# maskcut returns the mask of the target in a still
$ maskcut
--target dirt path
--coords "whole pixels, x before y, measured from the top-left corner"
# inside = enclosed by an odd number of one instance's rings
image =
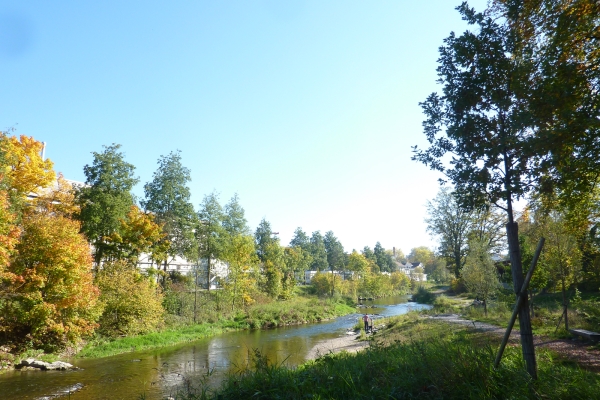
[[[567,339],[552,339],[540,336],[534,336],[534,343],[535,347],[551,349],[566,359],[576,362],[582,368],[598,373],[600,373],[600,351],[594,348],[590,348],[590,344],[579,340]],[[490,324],[467,320],[455,314],[443,314],[441,315],[427,317],[429,318],[469,326],[476,330],[501,336],[505,334],[505,329]],[[519,335],[518,331],[512,330],[510,342],[518,345]]]

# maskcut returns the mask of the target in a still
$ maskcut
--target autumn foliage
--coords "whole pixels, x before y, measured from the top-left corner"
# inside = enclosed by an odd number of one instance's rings
[[[97,326],[96,322],[101,312],[98,300],[99,291],[93,282],[90,247],[85,237],[80,234],[80,224],[69,217],[76,211],[69,185],[60,175],[56,181],[51,161],[42,159],[41,154],[43,144],[30,137],[24,136],[17,137],[2,133],[0,137],[0,165],[2,173],[0,191],[0,344],[7,345],[18,351],[33,348],[55,351],[92,333]]]
[[[88,243],[79,232],[79,223],[61,216],[34,214],[23,219],[23,233],[16,248],[17,254],[7,267],[4,276],[4,299],[0,306],[0,331],[4,340],[17,347],[25,348],[29,346],[50,351],[58,349],[69,343],[77,342],[80,338],[93,332],[100,310],[98,302],[99,292],[94,285],[91,273],[92,261]]]

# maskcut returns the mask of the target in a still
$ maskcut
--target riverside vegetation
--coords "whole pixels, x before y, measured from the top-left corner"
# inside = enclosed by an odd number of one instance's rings
[[[295,368],[271,364],[259,352],[255,352],[253,365],[232,375],[218,388],[186,388],[175,397],[180,400],[255,398],[262,399],[285,398],[293,399],[316,398],[396,398],[493,399],[497,398],[550,399],[596,398],[600,390],[600,374],[580,368],[577,363],[547,349],[538,350],[537,357],[539,375],[537,381],[523,373],[525,366],[518,346],[508,346],[498,370],[492,367],[500,341],[500,336],[478,331],[465,326],[427,318],[427,314],[454,312],[469,316],[483,316],[482,306],[470,307],[471,300],[453,296],[433,296],[434,309],[391,318],[377,322],[385,324],[386,328],[370,338],[371,346],[362,352],[354,354],[346,353],[328,354]],[[487,317],[506,323],[509,305],[494,302]],[[539,301],[539,313],[554,309],[555,300]],[[582,295],[586,307],[593,306],[597,300]]]
[[[206,195],[196,211],[190,201],[190,171],[182,165],[180,153],[176,151],[160,158],[152,180],[144,186],[145,197],[138,202],[131,190],[139,181],[117,144],[106,146],[102,152],[94,152],[92,163],[84,167],[85,185],[73,185],[54,171],[52,161],[41,157],[43,144],[32,137],[13,135],[14,131],[0,132],[0,326],[0,368],[4,369],[27,355],[48,360],[60,356],[97,357],[183,342],[234,329],[256,329],[318,321],[353,312],[354,298],[406,293],[410,288],[410,277],[393,270],[404,255],[384,249],[378,242],[372,251],[368,246],[360,252],[347,253],[333,232],[307,234],[299,227],[288,246],[282,245],[265,218],[252,233],[236,194],[223,208],[216,193]],[[302,286],[306,270],[318,271],[310,285]],[[139,264],[141,257],[150,261],[143,271]],[[186,274],[178,273],[181,262],[188,270]]]

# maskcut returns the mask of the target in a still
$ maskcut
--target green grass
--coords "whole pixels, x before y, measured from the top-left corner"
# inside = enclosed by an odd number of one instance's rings
[[[280,326],[320,321],[355,312],[355,308],[348,306],[345,300],[341,299],[336,300],[299,297],[291,300],[258,305],[251,308],[247,315],[239,315],[232,319],[224,319],[217,322],[183,326],[138,336],[111,339],[111,338],[98,337],[92,340],[76,355],[80,358],[99,358],[129,352],[162,347],[188,342],[219,334],[227,331],[249,329],[263,329]]]
[[[217,398],[222,399],[252,398],[257,399],[350,399],[408,399],[412,398],[433,399],[551,399],[596,398],[600,390],[600,376],[580,369],[571,363],[561,361],[548,351],[538,351],[539,380],[533,382],[526,373],[519,347],[507,347],[500,368],[494,369],[492,365],[499,340],[443,322],[419,318],[415,313],[388,321],[388,332],[367,350],[356,354],[341,353],[334,355],[330,354],[296,368],[290,368],[269,364],[265,358],[256,351],[253,368],[229,377],[222,387],[215,391],[204,389],[199,392],[181,392],[176,398],[182,400]]]
[[[306,323],[321,321],[356,312],[355,307],[350,307],[344,299],[323,299],[299,297],[292,300],[270,303],[253,307],[249,310],[247,318],[247,323],[249,327],[255,329]]]
[[[106,338],[97,338],[89,342],[77,355],[78,358],[95,358],[104,357],[134,351],[144,350],[188,342],[215,335],[226,331],[235,329],[235,324],[231,321],[223,321],[223,324],[202,324],[136,336],[112,339]]]

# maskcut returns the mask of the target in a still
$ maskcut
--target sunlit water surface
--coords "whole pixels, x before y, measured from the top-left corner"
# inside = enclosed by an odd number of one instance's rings
[[[112,399],[138,399],[142,394],[147,399],[164,399],[186,385],[197,387],[202,380],[215,387],[227,373],[234,373],[247,367],[251,362],[255,349],[271,361],[280,364],[294,366],[304,362],[309,351],[320,341],[344,335],[347,329],[355,325],[361,314],[352,314],[326,322],[266,330],[232,332],[186,344],[145,351],[135,352],[99,359],[78,359],[70,361],[80,370],[70,371],[13,371],[0,375],[0,399]],[[377,307],[367,309],[369,314],[376,314],[382,317],[398,315],[430,306],[409,302],[407,296],[397,296],[363,302]]]

